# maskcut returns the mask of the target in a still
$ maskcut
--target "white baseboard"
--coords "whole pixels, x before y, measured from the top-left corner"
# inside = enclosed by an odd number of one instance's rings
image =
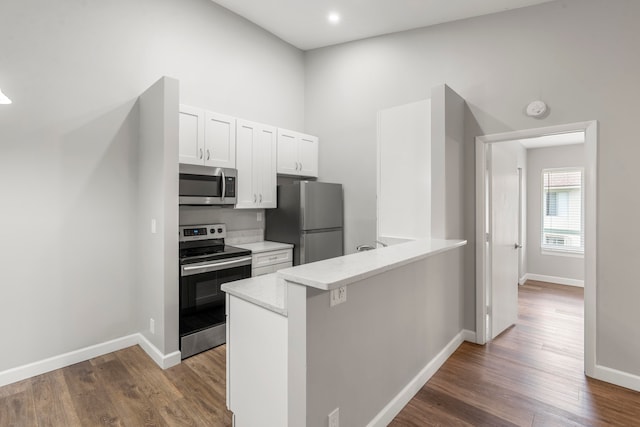
[[[523,285],[526,281],[528,278],[528,276],[525,272],[525,275],[523,277],[519,278],[518,283],[519,285]]]
[[[476,335],[471,331],[464,330],[459,333],[429,362],[384,408],[368,423],[367,427],[382,427],[387,426],[404,407],[437,371],[464,341],[464,337],[470,334]]]
[[[603,381],[626,388],[636,391],[640,391],[640,376],[635,375],[600,365],[596,365],[594,378]]]
[[[129,347],[139,344],[146,353],[163,369],[179,364],[181,360],[181,356],[180,351],[164,355],[140,333],[137,333],[59,355],[13,368],[0,372],[0,387],[6,385],[62,368]]]
[[[584,287],[584,280],[566,278],[529,273],[527,273],[522,280],[533,280],[565,285],[579,287]]]
[[[165,355],[146,338],[143,334],[139,334],[140,338],[139,344],[142,349],[150,356],[155,363],[163,369],[167,369],[173,366],[177,365],[181,363],[181,355],[180,351],[178,351]]]
[[[463,341],[465,341],[473,343],[477,343],[477,336],[475,331],[465,329],[461,331]]]

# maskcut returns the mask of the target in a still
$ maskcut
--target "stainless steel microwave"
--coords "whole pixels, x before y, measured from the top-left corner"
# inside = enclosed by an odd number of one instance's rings
[[[223,168],[217,168],[197,165],[179,164],[179,205],[236,205],[237,172],[235,169]]]

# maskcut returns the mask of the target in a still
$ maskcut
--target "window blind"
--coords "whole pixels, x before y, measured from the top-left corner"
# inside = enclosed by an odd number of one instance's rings
[[[568,168],[566,169],[546,169],[542,171],[542,203],[541,248],[545,250],[572,253],[584,253],[583,188],[583,171],[579,168]]]

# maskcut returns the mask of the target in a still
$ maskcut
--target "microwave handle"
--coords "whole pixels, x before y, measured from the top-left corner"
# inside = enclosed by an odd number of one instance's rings
[[[226,179],[225,174],[223,170],[221,170],[222,180],[222,188],[221,197],[223,201],[226,195]]]

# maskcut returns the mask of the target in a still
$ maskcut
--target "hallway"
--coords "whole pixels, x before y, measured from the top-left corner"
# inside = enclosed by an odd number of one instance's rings
[[[586,378],[583,373],[583,288],[529,281],[519,288],[519,320],[516,326],[509,329],[484,347],[465,342],[459,348],[392,422],[391,426],[471,425],[478,426],[622,426],[637,425],[640,415],[640,393]]]

